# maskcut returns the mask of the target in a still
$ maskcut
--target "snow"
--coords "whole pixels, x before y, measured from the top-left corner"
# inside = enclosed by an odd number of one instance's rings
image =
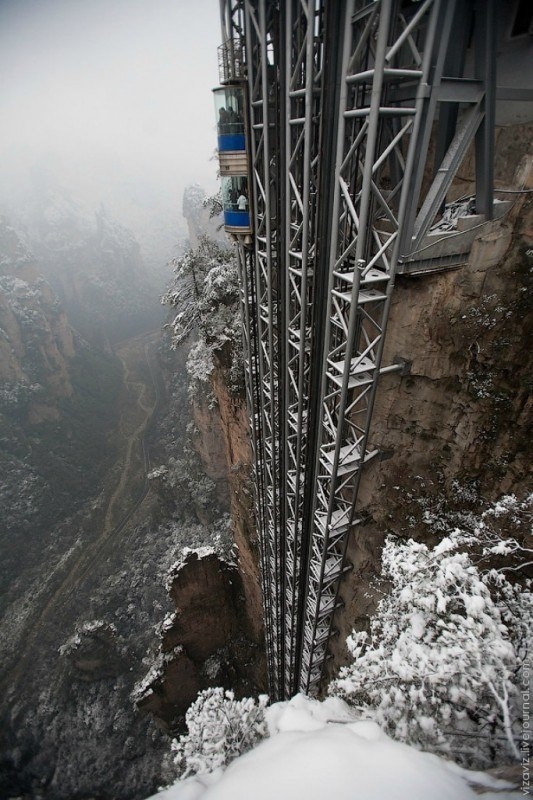
[[[153,480],[168,475],[169,470],[165,465],[161,465],[151,470],[147,475],[147,480]]]
[[[200,560],[215,555],[220,558],[222,554],[212,546],[208,545],[201,545],[196,547],[190,547],[186,546],[182,548],[179,558],[173,562],[168,572],[165,585],[168,591],[170,591],[172,584],[178,573],[185,565],[188,558],[195,555]]]
[[[457,220],[463,217],[475,215],[475,198],[469,197],[446,205],[442,218],[433,225],[430,230],[432,233],[436,231],[447,231],[457,229]]]
[[[241,755],[247,752],[268,735],[268,731],[265,712],[269,697],[262,695],[256,700],[248,696],[238,701],[232,691],[211,687],[199,693],[196,700],[189,708],[186,715],[188,734],[181,737],[171,745],[175,755],[174,763],[179,766],[179,773],[183,779],[193,774],[197,776],[211,773],[225,767]]]
[[[131,699],[136,703],[152,692],[152,684],[156,682],[163,675],[165,667],[176,658],[177,655],[183,652],[183,647],[178,645],[170,651],[166,652],[160,652],[147,673],[135,686],[131,694]]]
[[[484,774],[468,772],[434,755],[418,751],[402,743],[394,742],[372,721],[359,719],[340,698],[331,698],[321,702],[298,695],[289,702],[273,704],[266,712],[270,736],[251,751],[238,758],[226,769],[182,781],[154,796],[158,800],[273,800],[325,800],[429,800],[473,800],[478,797],[471,786],[480,785],[497,790],[510,788],[509,784]],[[500,792],[483,794],[485,800],[498,797],[502,800],[520,797],[520,792]]]
[[[517,748],[522,723],[519,678],[533,623],[533,600],[529,591],[510,584],[502,573],[481,570],[467,551],[477,539],[478,551],[486,550],[485,543],[500,545],[498,531],[489,531],[489,521],[510,510],[514,514],[521,512],[525,523],[529,513],[527,504],[504,498],[493,508],[464,520],[465,530],[455,527],[432,549],[425,544],[388,537],[383,552],[383,576],[391,581],[391,591],[381,599],[370,625],[370,634],[354,631],[346,643],[355,661],[340,670],[339,677],[330,684],[329,691],[347,701],[382,727],[386,733],[407,744],[453,758],[467,767],[487,768],[504,759],[520,760]],[[516,539],[505,539],[506,548],[519,553],[525,550]],[[520,531],[520,519],[513,519],[514,526],[504,532]]]
[[[199,546],[194,548],[188,547],[184,547],[182,551],[182,555],[185,559],[189,556],[195,554],[197,555],[198,559],[206,558],[213,555],[217,555],[216,549],[211,546]]]
[[[108,631],[114,634],[118,633],[116,627],[113,623],[107,623],[102,620],[96,619],[97,620],[86,621],[76,627],[75,633],[67,639],[65,643],[58,648],[59,654],[63,656],[75,651],[82,642],[82,636],[93,633],[97,631]]]

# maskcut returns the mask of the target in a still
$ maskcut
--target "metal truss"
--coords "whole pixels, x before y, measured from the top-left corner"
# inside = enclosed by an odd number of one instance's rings
[[[285,157],[283,266],[286,327],[284,331],[286,346],[283,406],[286,410],[284,438],[286,465],[285,499],[286,537],[285,570],[286,591],[285,616],[285,646],[286,656],[284,688],[287,696],[292,694],[296,673],[300,617],[303,533],[306,497],[306,470],[308,438],[313,306],[315,294],[316,206],[320,136],[322,76],[322,2],[308,2],[304,0],[289,0],[284,5],[283,28],[285,32],[285,83],[283,90],[285,102],[284,151]]]
[[[384,337],[401,245],[415,248],[435,217],[463,155],[486,114],[486,86],[480,78],[476,88],[477,95],[450,144],[418,215],[417,209],[431,131],[434,122],[444,66],[454,22],[455,3],[427,0],[410,7],[411,17],[406,17],[401,3],[383,0],[370,4],[360,1],[346,3],[345,32],[341,69],[342,83],[338,129],[328,297],[329,301],[327,343],[323,353],[321,433],[315,464],[316,495],[304,622],[300,688],[312,692],[320,684],[345,564],[347,533],[356,523],[356,503],[362,468],[378,452],[369,445],[371,419],[380,373],[402,368],[400,364],[382,367]]]
[[[266,593],[265,602],[271,609],[270,628],[267,632],[267,645],[270,649],[272,663],[269,670],[271,695],[278,698],[282,692],[284,665],[284,642],[283,621],[285,574],[283,538],[285,527],[281,477],[284,473],[284,451],[282,442],[283,420],[280,398],[280,367],[282,340],[280,336],[281,294],[279,264],[279,231],[277,226],[279,195],[278,169],[280,154],[278,135],[278,97],[271,89],[273,71],[277,69],[279,46],[276,36],[275,16],[272,8],[266,4],[245,2],[245,12],[249,102],[251,166],[255,223],[255,294],[258,362],[257,381],[260,388],[258,410],[262,432],[261,451],[259,462],[262,472],[264,527],[262,531]]]
[[[282,631],[282,593],[283,577],[280,546],[281,526],[279,487],[280,461],[278,335],[277,313],[278,305],[276,232],[271,229],[277,214],[275,157],[277,141],[271,141],[271,122],[276,114],[268,88],[269,76],[268,61],[272,59],[272,36],[268,29],[265,5],[249,3],[244,0],[220,0],[221,22],[224,41],[219,51],[220,78],[223,82],[246,81],[248,85],[249,145],[255,225],[254,249],[246,248],[241,240],[238,247],[247,401],[250,417],[256,505],[256,522],[259,535],[261,576],[269,690],[272,697],[278,697],[283,670]],[[237,65],[233,60],[237,53]]]
[[[493,54],[493,1],[457,3],[453,0],[424,0],[409,5],[398,0],[346,0],[336,3],[319,0],[221,0],[223,27],[229,51],[239,53],[237,66],[224,68],[232,80],[242,68],[248,81],[251,167],[255,231],[253,251],[240,248],[248,400],[252,424],[270,689],[273,698],[289,697],[296,691],[315,692],[321,682],[346,562],[348,535],[358,531],[357,497],[364,465],[379,453],[371,444],[371,420],[380,374],[403,369],[403,364],[382,364],[386,328],[395,275],[402,260],[415,254],[441,207],[458,166],[471,143],[476,142],[478,206],[489,218],[492,212],[491,180],[480,177],[492,158],[494,85]],[[475,76],[463,78],[467,41],[462,32],[474,23]],[[431,136],[437,142],[434,180],[428,180],[427,162]]]

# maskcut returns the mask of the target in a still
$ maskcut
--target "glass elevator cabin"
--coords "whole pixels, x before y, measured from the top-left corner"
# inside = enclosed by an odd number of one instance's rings
[[[245,87],[241,85],[228,85],[213,90],[214,94],[217,123],[219,165],[221,180],[221,190],[225,230],[231,234],[250,234],[252,230],[251,223],[249,180],[249,163],[247,150],[246,127]]]

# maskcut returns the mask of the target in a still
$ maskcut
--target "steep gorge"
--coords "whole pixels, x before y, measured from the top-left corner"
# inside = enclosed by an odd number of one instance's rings
[[[459,270],[415,278],[398,278],[388,330],[385,364],[399,356],[409,363],[407,374],[383,377],[374,413],[372,441],[382,455],[367,466],[361,486],[360,509],[363,520],[351,539],[347,555],[353,567],[341,589],[344,607],[335,620],[339,636],[332,638],[331,675],[346,659],[345,638],[354,625],[365,628],[376,602],[370,582],[379,574],[381,549],[387,533],[429,540],[424,516],[470,503],[469,498],[494,497],[504,491],[524,492],[529,478],[531,401],[531,304],[533,221],[530,194],[518,195],[509,215],[490,225],[475,242],[468,265]],[[237,690],[237,694],[253,694],[266,689],[257,542],[254,520],[248,416],[242,387],[235,383],[235,352],[228,343],[215,347],[209,342],[213,359],[207,379],[197,382],[191,396],[191,424],[187,435],[183,352],[166,359],[167,388],[179,384],[172,414],[152,435],[154,442],[164,427],[167,436],[166,467],[154,470],[141,539],[131,550],[144,560],[155,557],[161,572],[176,548],[182,553],[169,572],[168,587],[174,608],[163,621],[161,651],[138,693],[140,708],[151,712],[167,732],[181,729],[185,711],[198,690],[214,684]],[[71,330],[56,298],[36,270],[20,240],[6,228],[1,280],[5,293],[0,299],[1,349],[4,386],[16,384],[16,414],[42,436],[44,424],[63,424],[68,406],[79,389],[73,363],[89,364],[95,353]],[[132,658],[138,666],[144,647],[126,645],[127,624],[117,634],[108,621],[82,630],[76,646],[65,645],[60,676],[64,687],[74,677],[84,712],[105,716],[106,694],[126,698],[128,682],[123,674]],[[150,753],[150,736],[161,751],[161,740],[138,720],[135,736],[124,740],[124,758],[140,763],[143,757],[141,739]],[[518,162],[508,133],[500,143],[500,181]],[[139,581],[131,556],[131,571],[105,577],[110,588]],[[525,159],[516,178],[517,185],[532,190],[531,159]],[[139,630],[162,611],[159,595],[152,608],[137,620]],[[12,394],[8,391],[0,420],[13,420]],[[231,538],[224,535],[226,511],[231,514]],[[47,755],[42,752],[31,768],[37,773]],[[19,311],[22,304],[32,325],[27,329]],[[94,575],[87,577],[87,594],[98,580]],[[122,625],[128,614],[119,607],[115,612]],[[138,537],[138,529],[133,526],[124,539]],[[128,728],[121,716],[119,740]],[[234,296],[225,311],[237,312]],[[177,467],[175,462],[183,448],[185,461]],[[25,336],[29,328],[39,336]]]
[[[166,601],[163,580],[177,549],[183,546],[178,533],[168,521],[158,529],[152,518],[157,516],[158,500],[146,492],[145,460],[153,410],[158,394],[156,362],[151,352],[154,336],[144,333],[117,346],[119,357],[108,347],[109,330],[91,344],[79,334],[19,232],[3,220],[0,230],[0,454],[2,578],[2,602],[0,610],[1,675],[0,792],[1,796],[54,797],[92,796],[103,792],[111,774],[119,796],[141,797],[153,790],[161,779],[161,760],[167,741],[134,709],[130,694],[145,669],[142,661],[155,639],[154,628]],[[118,247],[126,272],[130,249]],[[94,762],[102,767],[95,775]]]
[[[47,531],[86,500],[108,467],[115,451],[112,429],[117,415],[115,396],[120,384],[120,365],[112,355],[93,348],[72,328],[63,308],[39,269],[34,257],[13,228],[4,219],[0,225],[0,435],[2,445],[0,455],[1,500],[3,527],[3,589],[25,568],[38,563],[41,549],[49,544]]]

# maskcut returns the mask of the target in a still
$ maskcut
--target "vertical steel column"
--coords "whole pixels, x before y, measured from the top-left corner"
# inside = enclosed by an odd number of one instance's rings
[[[484,90],[483,107],[484,115],[476,136],[476,212],[485,215],[486,219],[493,219],[494,145],[495,117],[496,66],[496,25],[495,0],[485,0],[482,4],[478,0],[476,11],[475,46],[476,76],[483,84]]]
[[[276,69],[274,44],[271,27],[272,19],[264,2],[250,2],[245,2],[246,24],[246,46],[250,104],[252,171],[254,188],[256,285],[257,296],[258,372],[260,387],[260,411],[262,423],[262,462],[265,496],[266,528],[262,532],[268,567],[268,596],[265,601],[271,608],[271,621],[267,644],[269,649],[271,693],[275,698],[280,695],[283,671],[283,589],[281,504],[280,497],[280,440],[278,295],[277,289],[278,275],[277,237],[274,225],[277,216],[278,152],[271,142],[276,126],[275,94],[271,93],[269,71]]]
[[[286,649],[285,694],[291,697],[296,666],[296,644],[299,626],[299,603],[302,526],[304,516],[305,470],[308,436],[309,379],[312,355],[312,337],[311,318],[314,298],[315,230],[318,179],[320,104],[322,61],[321,22],[323,13],[321,0],[290,0],[282,7],[286,60],[284,92],[285,106],[285,134],[284,149],[286,156],[282,224],[284,228],[284,257],[283,261],[286,329],[283,334],[288,347],[284,380],[284,406],[286,410],[284,437],[286,457],[285,499],[286,503],[286,574],[285,637]]]
[[[254,466],[256,517],[260,546],[260,559],[269,688],[272,697],[277,698],[281,665],[277,631],[280,613],[278,588],[281,578],[279,564],[279,516],[277,510],[277,414],[276,391],[277,377],[276,324],[272,322],[275,300],[272,285],[275,257],[272,247],[272,197],[275,181],[270,169],[269,124],[269,99],[268,82],[265,78],[268,47],[264,3],[262,12],[257,3],[240,0],[221,0],[221,18],[224,41],[229,44],[228,64],[223,63],[226,79],[242,78],[245,70],[249,89],[249,108],[250,146],[256,234],[253,249],[238,245],[241,288],[241,308],[243,313],[247,400],[250,417]],[[243,61],[239,74],[230,59],[237,53]]]

